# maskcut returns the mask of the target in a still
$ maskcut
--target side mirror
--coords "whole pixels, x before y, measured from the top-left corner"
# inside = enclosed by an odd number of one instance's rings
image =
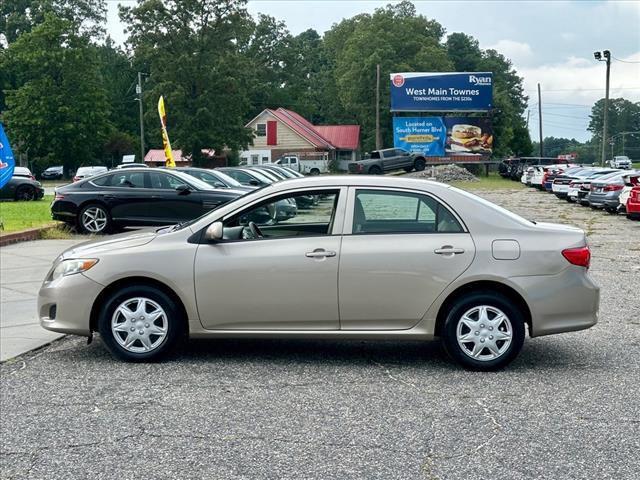
[[[253,179],[249,181],[249,185],[255,186],[259,186],[260,184],[257,180],[253,180]]]
[[[214,185],[215,188],[226,188],[226,185],[220,182],[215,182]]]
[[[179,195],[184,195],[189,194],[191,190],[190,190],[189,186],[185,184],[181,184],[175,188]]]
[[[206,241],[218,241],[223,239],[223,223],[218,221],[213,223],[207,227],[206,231],[204,236]]]

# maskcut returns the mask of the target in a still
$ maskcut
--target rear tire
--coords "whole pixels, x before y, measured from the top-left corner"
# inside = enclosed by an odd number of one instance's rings
[[[379,166],[375,165],[371,167],[370,167],[368,171],[369,174],[372,175],[380,175],[383,173],[381,168]]]
[[[109,233],[112,228],[112,219],[106,207],[96,203],[84,206],[78,215],[77,222],[78,229],[83,233],[98,234],[102,234]]]
[[[468,369],[483,371],[491,371],[503,368],[517,356],[523,345],[525,333],[525,321],[523,313],[511,300],[504,296],[490,291],[472,293],[456,300],[448,314],[442,332],[443,343],[446,351],[456,362]]]
[[[126,287],[110,295],[105,301],[100,310],[98,321],[99,332],[105,345],[114,357],[129,362],[141,362],[158,360],[173,348],[184,332],[184,319],[174,300],[161,290],[150,286],[142,285]]]
[[[319,169],[317,168],[312,168],[310,171],[310,175],[315,176],[319,175],[320,173]]]
[[[15,201],[31,201],[35,199],[35,189],[28,185],[22,185],[16,190],[15,197]]]
[[[417,158],[414,162],[414,167],[416,171],[422,171],[425,169],[426,165],[426,161],[422,158]]]

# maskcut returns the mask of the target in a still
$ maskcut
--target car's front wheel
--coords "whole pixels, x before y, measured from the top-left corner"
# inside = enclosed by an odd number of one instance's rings
[[[84,207],[83,207],[78,216],[77,223],[80,230],[86,233],[99,234],[107,233],[111,230],[112,223],[110,215],[105,206],[94,204],[90,204]]]
[[[425,169],[426,165],[426,161],[422,158],[419,158],[414,161],[414,167],[416,171],[422,171]]]
[[[372,175],[382,175],[382,170],[379,166],[375,165],[371,167],[370,167],[368,171],[369,174]]]
[[[458,299],[450,310],[445,322],[442,336],[447,353],[456,361],[468,369],[488,371],[496,370],[504,367],[512,361],[519,353],[523,345],[525,333],[525,323],[523,314],[517,306],[505,296],[491,292],[480,292]]]
[[[98,328],[102,339],[110,352],[116,357],[122,360],[137,362],[155,360],[166,354],[181,336],[183,321],[182,315],[175,302],[163,291],[154,287],[142,285],[126,287],[107,298],[100,312]]]
[[[15,200],[20,201],[30,201],[35,199],[35,189],[28,185],[21,185],[16,191]]]

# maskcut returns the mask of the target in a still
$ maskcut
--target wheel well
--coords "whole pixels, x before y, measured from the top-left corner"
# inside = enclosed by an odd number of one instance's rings
[[[154,287],[162,291],[172,299],[176,304],[181,312],[184,325],[185,332],[188,332],[188,317],[183,303],[178,295],[169,287],[165,284],[157,280],[146,277],[130,277],[121,279],[112,283],[102,290],[94,302],[91,310],[90,319],[90,327],[91,331],[98,331],[98,318],[101,306],[103,305],[105,299],[114,292],[123,288],[130,286],[147,286]]]
[[[530,310],[525,300],[517,291],[510,287],[501,283],[492,281],[476,281],[462,286],[458,288],[450,294],[440,308],[438,312],[436,320],[435,335],[440,337],[448,313],[455,301],[466,294],[478,292],[483,290],[494,293],[500,293],[516,304],[523,313],[530,335],[532,330],[532,322]]]

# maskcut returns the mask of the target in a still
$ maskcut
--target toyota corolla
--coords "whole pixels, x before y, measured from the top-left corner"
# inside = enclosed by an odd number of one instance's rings
[[[116,236],[76,246],[57,257],[39,292],[38,313],[42,327],[53,331],[90,337],[98,331],[105,345],[119,359],[143,362],[161,357],[182,338],[226,338],[233,337],[410,340],[425,341],[439,337],[450,356],[468,369],[491,370],[503,367],[517,356],[527,333],[532,337],[586,329],[596,324],[600,291],[589,275],[590,252],[583,230],[569,226],[529,221],[467,192],[439,183],[416,179],[360,176],[331,176],[283,180],[248,194],[190,222],[148,232]],[[277,216],[277,201],[315,195],[319,203],[284,221]]]

